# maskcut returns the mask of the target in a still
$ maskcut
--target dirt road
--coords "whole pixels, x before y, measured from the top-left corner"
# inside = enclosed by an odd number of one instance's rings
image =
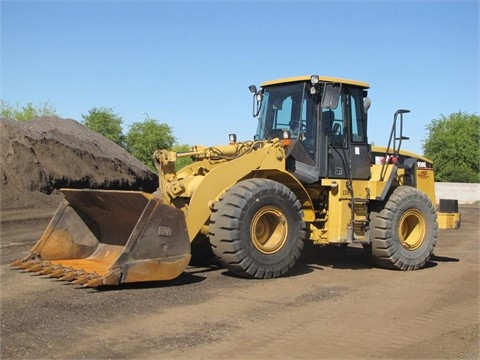
[[[462,211],[462,228],[457,231],[440,231],[435,257],[421,270],[410,273],[373,268],[360,246],[346,249],[317,248],[303,257],[293,273],[284,278],[258,281],[235,278],[221,268],[190,268],[177,281],[119,287],[106,291],[78,288],[64,282],[11,270],[6,264],[20,257],[35,243],[50,214],[7,212],[2,213],[1,262],[1,359],[8,359],[131,359],[384,359],[479,359],[479,206],[463,206]]]

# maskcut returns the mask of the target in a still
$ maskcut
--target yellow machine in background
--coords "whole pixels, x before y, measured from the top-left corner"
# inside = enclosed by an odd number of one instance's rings
[[[433,165],[429,159],[400,149],[403,141],[403,117],[409,110],[397,110],[387,148],[373,147],[367,141],[368,83],[330,77],[304,76],[265,82],[259,91],[254,85],[249,88],[254,95],[253,113],[258,119],[258,128],[254,140],[237,142],[235,135],[230,135],[230,143],[222,146],[194,146],[188,153],[176,153],[158,149],[153,156],[159,175],[159,188],[154,194],[128,191],[82,190],[64,189],[65,199],[45,232],[26,258],[16,261],[12,266],[91,287],[132,282],[166,280],[178,277],[190,263],[192,245],[207,241],[221,264],[238,276],[250,278],[269,278],[281,276],[294,266],[306,241],[321,245],[361,244],[377,265],[391,269],[414,270],[424,266],[431,256],[436,242],[438,228],[459,228],[460,217],[456,200],[440,200],[441,212],[436,211]],[[194,162],[177,172],[174,164],[178,157],[191,157]]]

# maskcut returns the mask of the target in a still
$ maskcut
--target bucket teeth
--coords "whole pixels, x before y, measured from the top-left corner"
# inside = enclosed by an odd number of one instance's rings
[[[25,269],[28,272],[37,272],[41,270],[50,263],[38,262],[34,264],[33,264],[29,267]]]
[[[17,266],[15,267],[18,269],[26,269],[39,262],[37,261],[39,260],[28,260]]]
[[[53,265],[47,265],[47,266],[42,269],[42,270],[37,272],[38,275],[47,275],[58,269],[60,267]]]
[[[54,278],[60,278],[65,275],[67,271],[73,270],[70,268],[59,268],[50,273],[48,276]]]
[[[77,276],[77,272],[75,271],[66,271],[63,276],[59,278],[59,280],[64,281],[70,281],[74,280]]]
[[[9,266],[16,268],[20,268],[18,267],[22,265],[26,262],[25,259],[19,259],[9,264]]]
[[[84,285],[90,281],[91,277],[89,274],[83,273],[83,274],[79,276],[74,280],[73,279],[72,284]]]
[[[97,276],[89,281],[85,284],[82,286],[87,287],[97,287],[103,285],[103,281],[101,277]]]

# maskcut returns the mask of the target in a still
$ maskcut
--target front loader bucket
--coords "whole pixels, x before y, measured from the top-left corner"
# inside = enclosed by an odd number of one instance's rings
[[[65,199],[59,207],[41,238],[30,251],[30,255],[11,264],[13,267],[91,287],[135,282],[167,280],[176,278],[185,270],[190,260],[190,246],[184,214],[181,210],[160,203],[151,194],[135,191],[86,190],[62,189]]]

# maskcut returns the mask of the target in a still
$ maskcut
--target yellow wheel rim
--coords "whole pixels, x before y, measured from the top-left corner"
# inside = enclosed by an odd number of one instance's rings
[[[277,208],[272,206],[267,206],[259,210],[252,219],[250,231],[252,241],[256,249],[265,254],[272,254],[281,249],[287,240],[288,228],[287,220],[283,212]]]
[[[420,247],[425,239],[426,229],[426,223],[422,214],[419,210],[415,209],[409,209],[402,215],[400,219],[398,233],[401,245],[408,250],[414,250]]]

